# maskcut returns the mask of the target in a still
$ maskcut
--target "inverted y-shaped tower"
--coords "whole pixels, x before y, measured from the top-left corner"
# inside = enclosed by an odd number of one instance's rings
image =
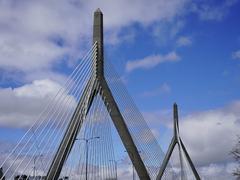
[[[183,151],[183,152],[186,157],[192,171],[196,179],[196,180],[200,180],[200,177],[189,155],[180,137],[179,131],[178,114],[178,108],[176,103],[174,103],[173,108],[173,112],[174,128],[174,132],[172,140],[165,157],[164,159],[158,175],[157,178],[157,180],[161,180],[168,164],[173,151],[175,146],[178,145],[179,150],[180,166],[180,167],[182,171],[183,167],[183,160],[181,154],[180,154],[182,149]],[[181,170],[181,180],[185,180],[184,176],[184,172],[183,174]]]
[[[96,95],[99,93],[103,100],[111,118],[124,145],[140,179],[145,180],[150,180],[150,178],[146,168],[138,152],[138,150],[129,131],[122,115],[115,100],[107,83],[104,76],[104,56],[103,33],[103,15],[99,8],[94,12],[93,38],[93,44],[96,44],[96,55],[94,59],[94,70],[89,81],[86,86],[81,98],[80,99],[62,140],[53,160],[46,177],[47,180],[57,180],[61,172],[63,166],[71,150],[76,139],[77,135],[80,130],[83,123],[84,119],[87,114]],[[97,92],[99,88],[94,88],[93,84],[99,84],[102,93]],[[84,109],[86,109],[86,113],[82,113]],[[89,92],[89,87],[93,87]]]

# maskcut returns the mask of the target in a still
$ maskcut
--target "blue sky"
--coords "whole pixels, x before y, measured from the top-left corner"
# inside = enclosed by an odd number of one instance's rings
[[[236,0],[152,0],[148,2],[143,0],[128,2],[127,0],[111,2],[94,0],[87,2],[79,0],[73,1],[47,1],[35,2],[26,0],[18,1],[0,1],[0,96],[2,100],[0,104],[0,123],[1,135],[0,142],[9,139],[17,140],[22,132],[22,128],[29,127],[34,119],[41,110],[43,105],[46,101],[45,96],[53,95],[59,87],[64,84],[66,78],[91,46],[92,18],[93,11],[100,6],[104,14],[105,38],[105,59],[113,64],[149,125],[157,139],[162,143],[165,151],[171,136],[171,109],[174,102],[179,103],[180,115],[180,130],[187,147],[202,174],[211,179],[230,178],[231,168],[235,165],[228,153],[234,145],[236,135],[239,134],[240,102],[239,92],[240,88],[240,2]],[[216,140],[218,136],[227,140],[219,144],[218,148],[208,148]],[[197,148],[196,141],[204,150],[202,154]],[[25,119],[22,126],[17,123],[19,118]],[[210,162],[209,157],[215,152],[215,156]],[[221,123],[221,128],[215,125]],[[193,131],[190,127],[197,127]],[[14,131],[15,135],[10,135]],[[200,137],[195,137],[197,133]]]
[[[137,29],[136,43],[124,44],[119,46],[115,51],[121,58],[110,56],[111,62],[119,61],[120,66],[119,71],[124,73],[126,60],[130,60],[141,59],[149,55],[164,54],[174,50],[180,56],[181,60],[177,62],[160,64],[148,70],[138,69],[127,74],[127,86],[140,105],[142,100],[149,106],[140,108],[156,109],[171,106],[172,102],[176,101],[182,104],[185,109],[190,111],[207,109],[219,107],[224,105],[239,98],[239,60],[232,58],[232,53],[239,49],[239,27],[237,23],[239,15],[239,9],[236,4],[227,15],[220,20],[213,20],[209,21],[199,20],[196,14],[191,14],[184,18],[184,29],[167,42],[162,43],[158,38],[150,33],[149,29],[159,25],[153,24],[152,27],[143,28],[136,25],[132,28]],[[144,91],[150,91],[155,89],[166,82],[171,88],[171,93],[166,96],[159,93],[158,98],[154,97],[142,98],[136,97]],[[189,39],[190,44],[179,46],[176,41],[180,37],[185,37]],[[167,39],[168,33],[165,34]]]

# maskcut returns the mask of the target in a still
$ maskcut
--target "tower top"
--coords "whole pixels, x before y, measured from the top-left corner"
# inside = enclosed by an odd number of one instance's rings
[[[101,9],[99,8],[98,7],[95,11],[95,13],[102,13]]]
[[[97,43],[97,56],[95,60],[95,64],[96,64],[95,68],[95,72],[96,78],[100,79],[103,78],[104,72],[104,53],[103,36],[103,15],[100,9],[98,8],[94,13],[93,33],[93,44]]]
[[[173,116],[174,122],[173,120],[174,126],[174,136],[178,137],[177,136],[177,132],[179,132],[178,117],[178,107],[176,101],[173,105]]]

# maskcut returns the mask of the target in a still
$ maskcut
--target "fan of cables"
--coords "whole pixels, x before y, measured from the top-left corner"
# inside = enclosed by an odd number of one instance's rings
[[[3,169],[3,176],[1,180],[5,177],[7,179],[20,179],[23,177],[38,179],[44,177],[47,173],[52,161],[66,130],[67,125],[68,125],[80,99],[87,84],[91,79],[94,69],[93,60],[96,56],[96,51],[97,47],[96,42],[81,60],[80,62],[70,75],[65,83],[59,90],[54,97],[47,97],[49,103],[44,105],[44,109],[34,122],[35,122],[26,132],[16,145],[0,164]],[[92,87],[88,87],[88,90]]]

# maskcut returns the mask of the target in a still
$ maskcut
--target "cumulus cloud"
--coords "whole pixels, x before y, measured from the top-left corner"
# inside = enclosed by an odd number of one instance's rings
[[[136,0],[129,2],[128,0],[108,1],[107,0],[101,1],[94,0],[90,1],[71,1],[57,0],[27,1],[4,0],[0,2],[0,67],[4,69],[14,71],[18,70],[28,74],[28,80],[57,76],[57,79],[63,79],[61,75],[53,73],[52,69],[57,62],[61,61],[67,57],[69,64],[73,63],[86,48],[90,46],[90,42],[92,23],[92,13],[98,6],[102,9],[105,16],[104,20],[107,40],[105,41],[108,43],[116,44],[126,40],[134,40],[134,31],[123,33],[122,29],[136,23],[146,27],[157,21],[171,21],[183,12],[186,4],[189,0],[156,0],[154,1]],[[200,128],[194,128],[204,138],[196,137],[196,133],[191,130],[181,131],[183,138],[194,157],[203,166],[207,164],[206,159],[202,154],[208,153],[213,154],[215,146],[210,146],[214,142],[219,142],[216,147],[220,149],[215,149],[216,153],[224,156],[231,145],[233,134],[239,126],[239,122],[234,129],[233,125],[237,116],[238,106],[234,105],[227,108],[206,112],[199,114],[192,114],[185,118],[181,128],[185,129],[190,127],[202,127],[209,137],[203,135]],[[53,95],[61,87],[58,83],[45,79],[33,82],[14,89],[8,88],[4,88],[0,89],[0,126],[11,127],[23,127],[31,125],[40,111],[49,101],[49,97]],[[164,62],[174,62],[180,60],[180,58],[175,51],[165,55],[155,55],[149,56],[141,60],[137,60],[127,63],[126,70],[130,72],[136,69],[147,69],[152,68]],[[220,19],[224,16],[211,8],[197,7],[195,11],[203,20]],[[217,155],[209,158],[216,163],[220,163],[226,160],[230,162],[230,158],[223,158],[217,159]],[[172,34],[176,34],[183,26],[180,22],[178,28],[172,30]],[[209,122],[203,120],[203,126],[196,121],[208,117]],[[217,122],[216,118],[230,118],[226,121]],[[221,138],[221,142],[215,137],[223,137],[224,134],[227,140]],[[215,125],[222,127],[217,129],[215,134]],[[231,1],[225,1],[230,3],[224,6],[230,7]],[[197,145],[204,150],[199,152]],[[198,143],[190,144],[195,141],[194,137]],[[208,130],[213,132],[206,132],[206,126]],[[224,144],[228,147],[224,149]],[[224,8],[222,12],[226,12]],[[151,13],[145,13],[150,11],[151,9]]]
[[[1,67],[10,67],[15,68],[19,70],[26,71],[47,68],[55,61],[60,59],[65,53],[69,53],[68,48],[59,46],[52,38],[62,33],[68,33],[63,31],[63,23],[61,23],[59,18],[64,18],[56,16],[61,12],[56,12],[50,9],[51,5],[48,7],[46,3],[28,2],[18,3],[14,1],[1,1],[0,8],[1,13],[0,20],[1,24],[0,29],[0,55],[1,59],[0,64]],[[66,23],[69,21],[65,21]]]
[[[227,180],[225,179],[231,180],[235,179],[232,175],[233,170],[236,166],[236,164],[234,163],[227,163],[225,164],[210,164],[210,165],[199,168],[199,173],[201,174],[201,178],[205,180]]]
[[[179,118],[180,134],[183,141],[189,153],[199,172],[203,179],[233,179],[232,173],[236,166],[236,164],[230,154],[231,151],[237,141],[237,137],[240,133],[240,101],[235,101],[223,107],[199,112],[190,113]],[[146,120],[151,128],[160,127],[166,127],[161,129],[161,130],[166,128],[169,130],[164,132],[160,131],[159,142],[163,142],[162,138],[166,139],[170,139],[172,135],[172,110],[160,110],[162,111],[145,112],[144,115]],[[177,156],[173,157],[176,162]],[[181,115],[181,107],[179,112]]]
[[[51,73],[53,68],[57,62],[67,59],[68,65],[74,64],[80,55],[84,53],[86,48],[90,46],[91,42],[90,38],[92,30],[92,12],[98,7],[102,8],[104,15],[104,20],[106,35],[106,43],[116,44],[125,41],[134,40],[135,34],[133,28],[127,28],[136,23],[146,28],[156,22],[160,22],[168,27],[168,23],[177,24],[170,30],[172,34],[176,34],[183,26],[181,21],[175,20],[180,16],[189,12],[187,6],[192,2],[188,0],[175,0],[169,1],[165,0],[139,1],[135,0],[130,2],[126,0],[118,0],[113,2],[107,0],[99,1],[95,0],[87,1],[74,1],[54,0],[50,2],[46,0],[38,1],[29,1],[25,0],[20,2],[12,0],[4,0],[0,2],[0,67],[8,70],[10,69],[19,70],[31,75],[29,79],[40,74],[40,73],[35,74],[34,72],[43,72]],[[218,14],[206,5],[202,5],[199,7],[195,5],[193,12],[200,14],[200,17],[207,19],[220,15],[209,15],[209,13]],[[217,12],[225,12],[225,9],[230,7],[235,4],[236,0],[227,0],[218,8]],[[158,30],[154,30],[153,34],[162,34],[163,25]],[[165,31],[170,31],[167,27]],[[152,13],[144,13],[150,11]]]
[[[85,51],[92,44],[90,39],[92,30],[92,12],[98,7],[102,8],[104,15],[105,33],[107,38],[105,42],[115,44],[127,41],[133,41],[135,37],[134,28],[128,28],[136,23],[146,28],[156,22],[161,22],[160,30],[153,30],[153,34],[164,34],[161,30],[165,28],[167,33],[169,30],[168,23],[177,25],[171,28],[171,35],[176,34],[183,26],[183,22],[175,19],[180,16],[186,13],[187,7],[191,1],[187,0],[174,0],[170,1],[164,0],[154,0],[147,2],[143,0],[137,1],[118,0],[113,2],[105,0],[101,1],[94,0],[90,1],[74,1],[54,0],[50,2],[46,0],[40,1],[24,1],[20,2],[12,0],[4,0],[0,2],[0,67],[8,71],[13,69],[27,74],[27,77],[23,79],[33,81],[42,72],[58,76],[61,76],[51,71],[57,63],[65,59],[69,66],[73,65],[76,61]],[[233,5],[235,1],[227,1],[223,6],[229,7]],[[202,8],[198,7],[193,12],[197,12]],[[151,10],[151,13],[143,13],[148,11]]]
[[[238,50],[232,53],[232,58],[235,59],[240,59],[240,50]]]
[[[127,62],[126,67],[126,71],[129,72],[130,72],[137,69],[149,69],[153,68],[158,65],[162,63],[169,62],[176,62],[180,60],[181,59],[179,55],[175,52],[174,51],[165,55],[161,55],[159,54],[155,55],[151,55],[146,57],[142,59],[130,61]]]
[[[148,26],[157,21],[168,21],[179,15],[187,0],[176,0],[170,1],[164,0],[147,2],[143,0],[130,2],[126,0],[113,2],[105,0],[100,2],[96,0],[88,1],[73,1],[55,0],[50,2],[46,0],[40,1],[24,1],[20,2],[12,0],[5,0],[0,2],[0,67],[5,68],[13,68],[24,72],[25,73],[33,72],[37,70],[51,71],[55,63],[67,57],[69,64],[77,59],[91,43],[90,38],[92,30],[92,14],[95,9],[99,7],[103,10],[104,15],[104,21],[107,39],[105,43],[112,43],[114,44],[134,39],[134,31],[131,29],[125,33],[121,30],[135,23],[138,23],[144,26]],[[150,8],[152,13],[143,13],[149,11]]]
[[[207,165],[213,163],[223,163],[233,160],[229,154],[232,149],[234,145],[237,134],[239,134],[240,125],[239,121],[240,117],[240,102],[238,101],[230,105],[223,108],[203,112],[195,113],[189,115],[183,118],[180,124],[181,131],[182,137],[185,141],[186,145],[189,149],[190,153],[197,163],[199,165]]]
[[[46,79],[42,80],[34,80],[31,84],[27,84],[17,88],[12,89],[10,88],[4,88],[0,89],[0,96],[1,100],[0,107],[0,127],[12,127],[16,128],[23,127],[28,127],[34,123],[39,115],[46,105],[47,105],[51,102],[55,104],[61,102],[58,100],[53,98],[56,94],[62,87],[62,86],[51,80]],[[74,107],[76,103],[74,98],[66,93],[67,92],[62,91],[64,100],[64,97],[70,98],[69,102],[73,102],[68,104],[62,101],[63,109],[68,109]]]
[[[185,46],[190,46],[192,43],[192,41],[190,37],[182,36],[178,38],[176,43],[178,44],[176,45],[180,47]]]

